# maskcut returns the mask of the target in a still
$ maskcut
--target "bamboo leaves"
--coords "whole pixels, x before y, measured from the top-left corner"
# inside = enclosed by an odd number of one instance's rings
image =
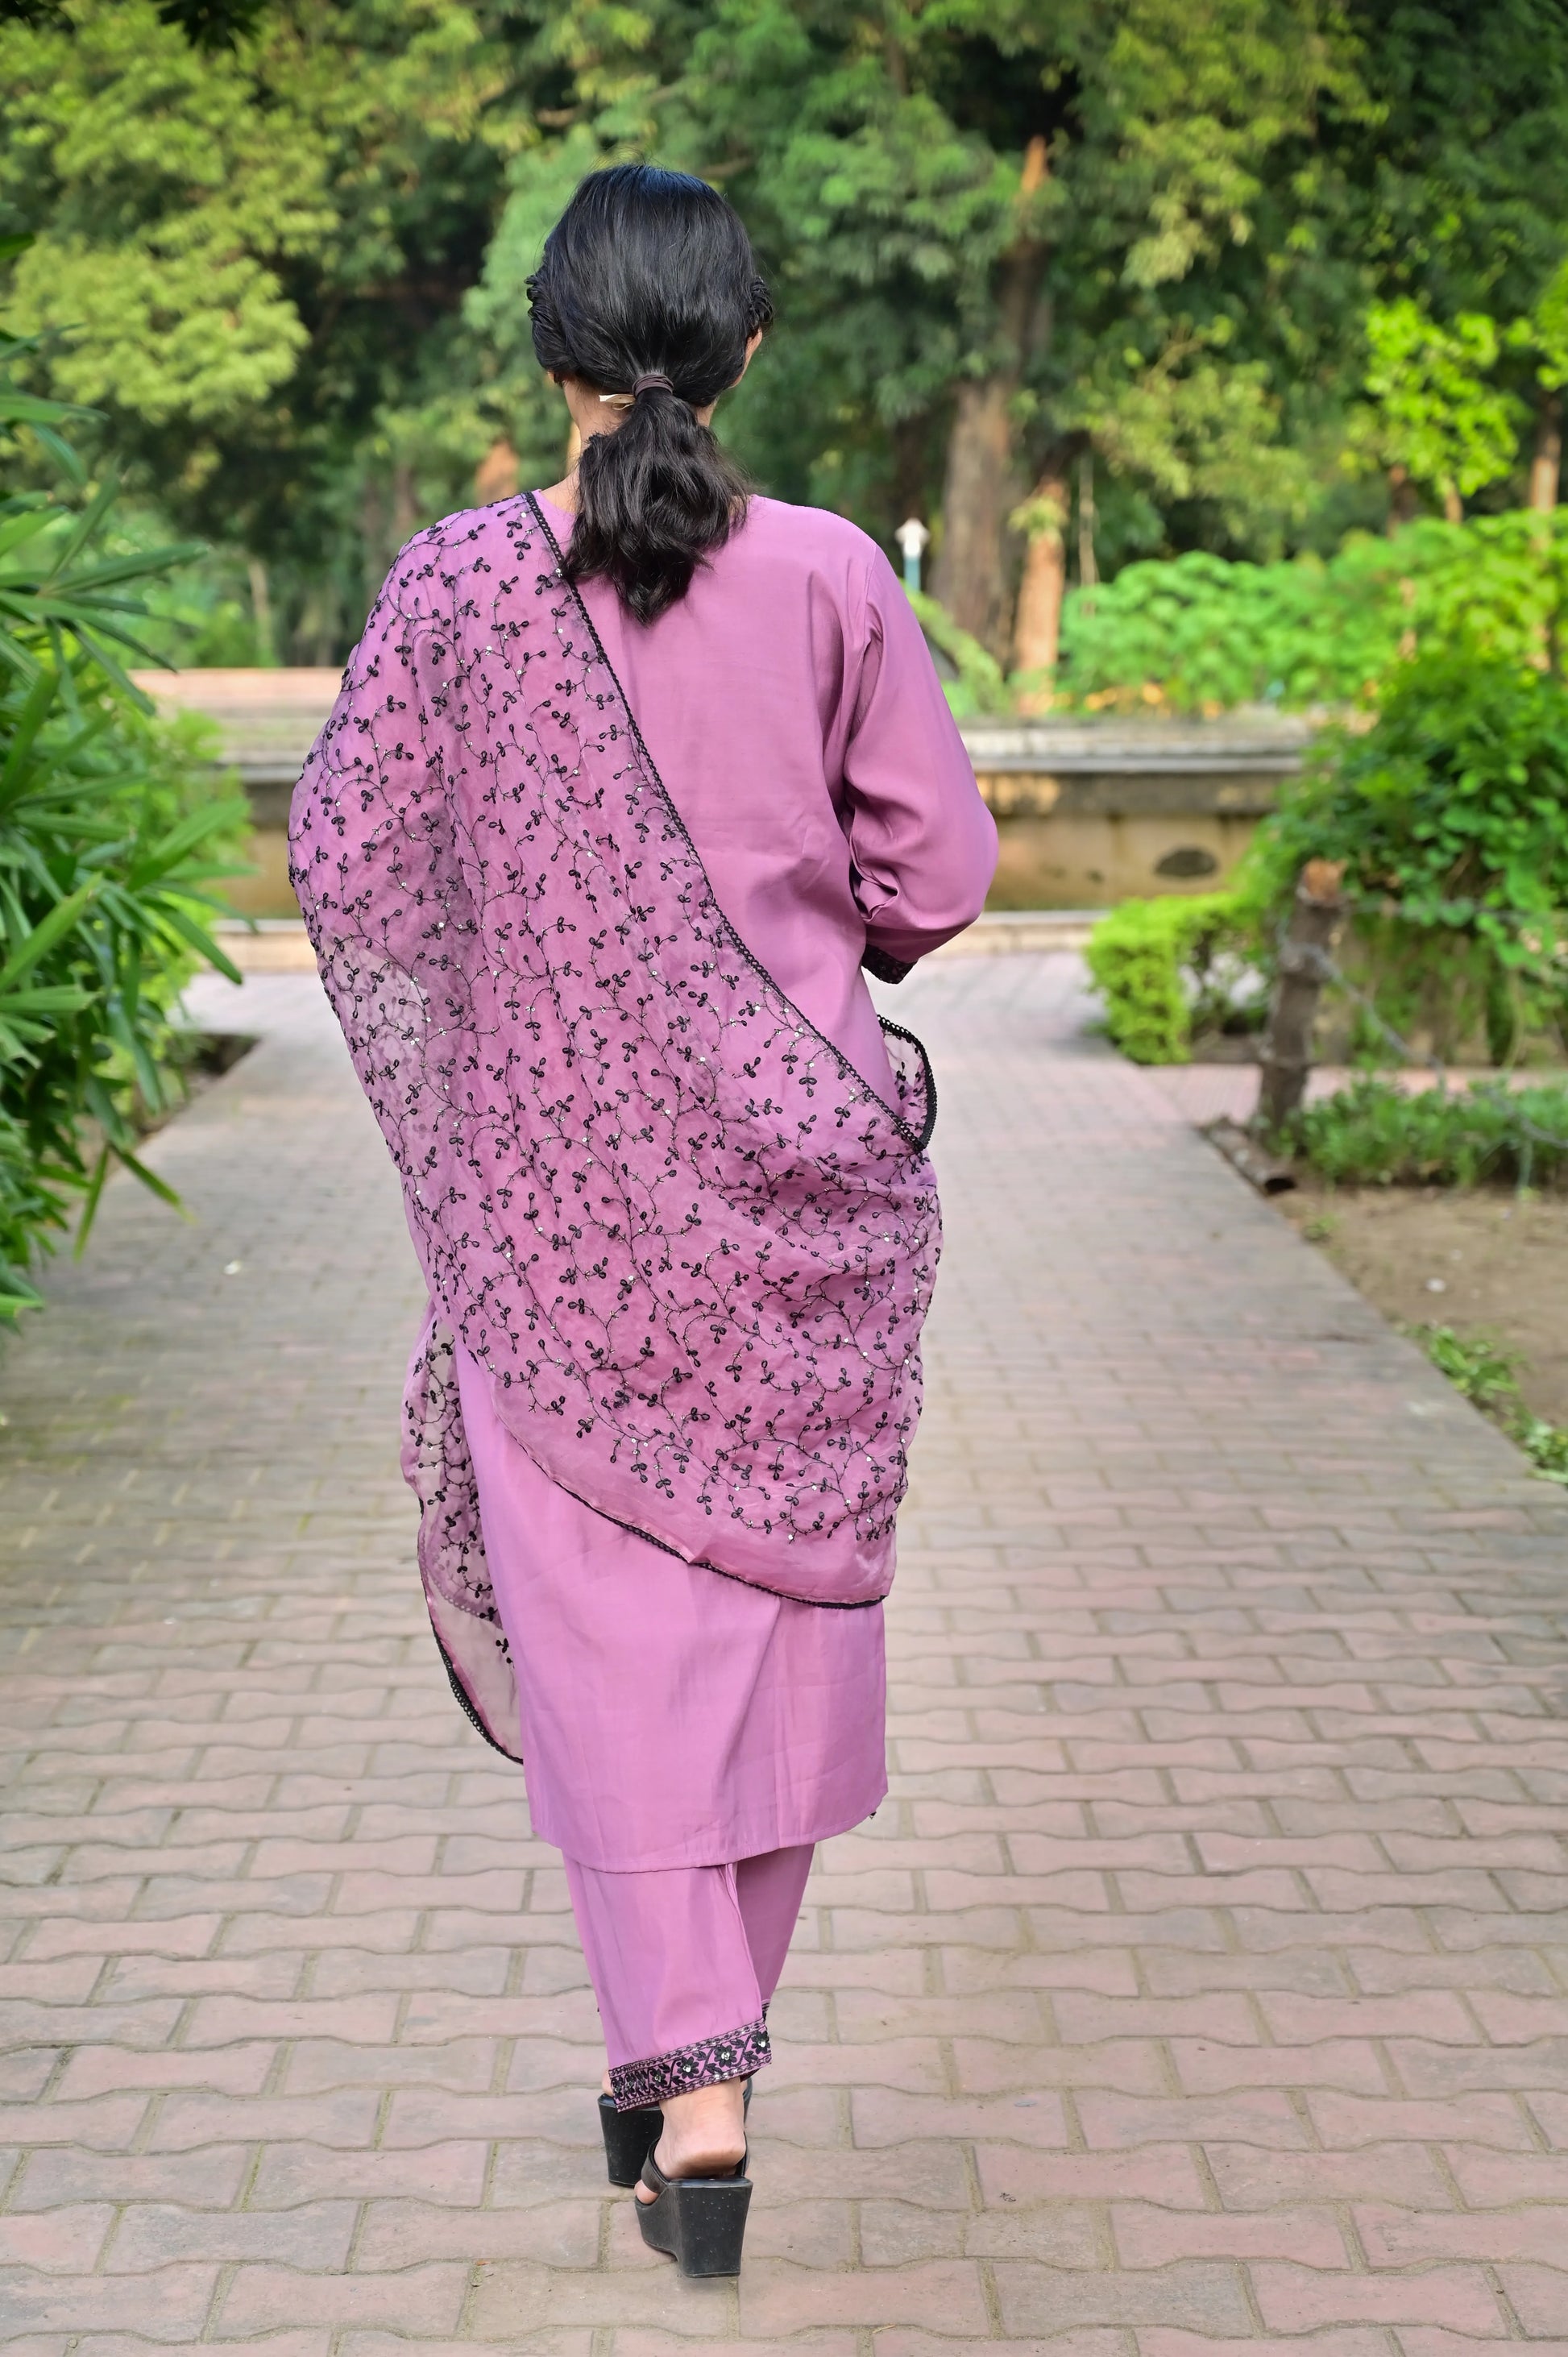
[[[135,628],[145,609],[135,591],[187,552],[167,549],[129,557],[102,552],[115,497],[113,482],[80,500],[82,472],[59,429],[70,421],[67,405],[15,396],[0,379],[0,428],[20,429],[55,462],[63,491],[20,490],[0,498],[0,1322],[39,1304],[32,1265],[81,1204],[77,1246],[86,1241],[108,1175],[118,1165],[170,1204],[173,1190],[140,1159],[138,1114],[167,1108],[170,1016],[182,980],[199,959],[235,974],[210,936],[210,887],[225,871],[220,856],[243,822],[243,802],[216,798],[124,677],[118,652],[140,649]],[[0,345],[0,367],[25,347]]]

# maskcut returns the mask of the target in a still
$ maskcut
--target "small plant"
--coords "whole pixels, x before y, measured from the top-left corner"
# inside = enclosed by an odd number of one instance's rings
[[[1141,1064],[1176,1064],[1189,1060],[1195,1035],[1247,1026],[1262,1009],[1261,974],[1251,948],[1253,935],[1233,894],[1219,893],[1126,900],[1094,925],[1086,953],[1090,974],[1104,1001],[1108,1035],[1122,1052]]]
[[[1458,1092],[1405,1092],[1386,1080],[1365,1076],[1331,1096],[1298,1109],[1285,1126],[1285,1144],[1332,1184],[1472,1186],[1487,1181],[1512,1181],[1522,1187],[1552,1185],[1568,1178],[1568,1082],[1511,1090],[1498,1082],[1480,1082]]]
[[[1426,1324],[1410,1329],[1434,1365],[1467,1398],[1485,1410],[1492,1411],[1504,1400],[1517,1394],[1516,1372],[1520,1361],[1518,1353],[1508,1351],[1487,1337],[1461,1338],[1451,1327]]]
[[[1506,1433],[1523,1452],[1540,1477],[1568,1485],[1568,1431],[1533,1415],[1522,1403],[1516,1373],[1524,1361],[1487,1337],[1462,1338],[1452,1327],[1419,1324],[1404,1329],[1441,1373]]]
[[[1568,1430],[1525,1413],[1516,1423],[1511,1436],[1529,1458],[1541,1476],[1568,1485]]]

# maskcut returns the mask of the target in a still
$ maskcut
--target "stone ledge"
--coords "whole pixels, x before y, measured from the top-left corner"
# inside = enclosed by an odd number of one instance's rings
[[[1270,807],[1280,780],[1295,773],[1321,716],[1241,710],[1215,719],[1128,719],[1120,716],[1056,720],[971,720],[961,729],[987,801],[999,816],[1090,815],[1107,818],[1209,813],[1255,817]],[[237,770],[259,828],[284,826],[294,783],[336,697],[341,673],[328,668],[139,672],[132,676],[164,709],[199,712],[218,727],[222,761]]]
[[[931,954],[939,958],[1082,951],[1099,911],[1047,910],[987,912],[956,939]],[[222,948],[244,974],[315,972],[316,957],[302,920],[262,918],[252,925],[239,920],[221,920],[212,928]]]

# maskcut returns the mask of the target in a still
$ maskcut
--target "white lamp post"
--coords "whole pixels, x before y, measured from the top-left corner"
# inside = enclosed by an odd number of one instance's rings
[[[894,534],[903,554],[903,576],[906,588],[918,593],[921,587],[921,560],[932,535],[920,520],[910,518]]]

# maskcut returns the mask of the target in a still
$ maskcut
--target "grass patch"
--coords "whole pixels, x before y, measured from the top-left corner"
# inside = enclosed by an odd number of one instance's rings
[[[1520,1397],[1516,1378],[1521,1357],[1486,1337],[1463,1337],[1448,1325],[1410,1325],[1403,1329],[1442,1374],[1507,1434],[1524,1454],[1538,1476],[1568,1486],[1568,1431],[1531,1414]]]

